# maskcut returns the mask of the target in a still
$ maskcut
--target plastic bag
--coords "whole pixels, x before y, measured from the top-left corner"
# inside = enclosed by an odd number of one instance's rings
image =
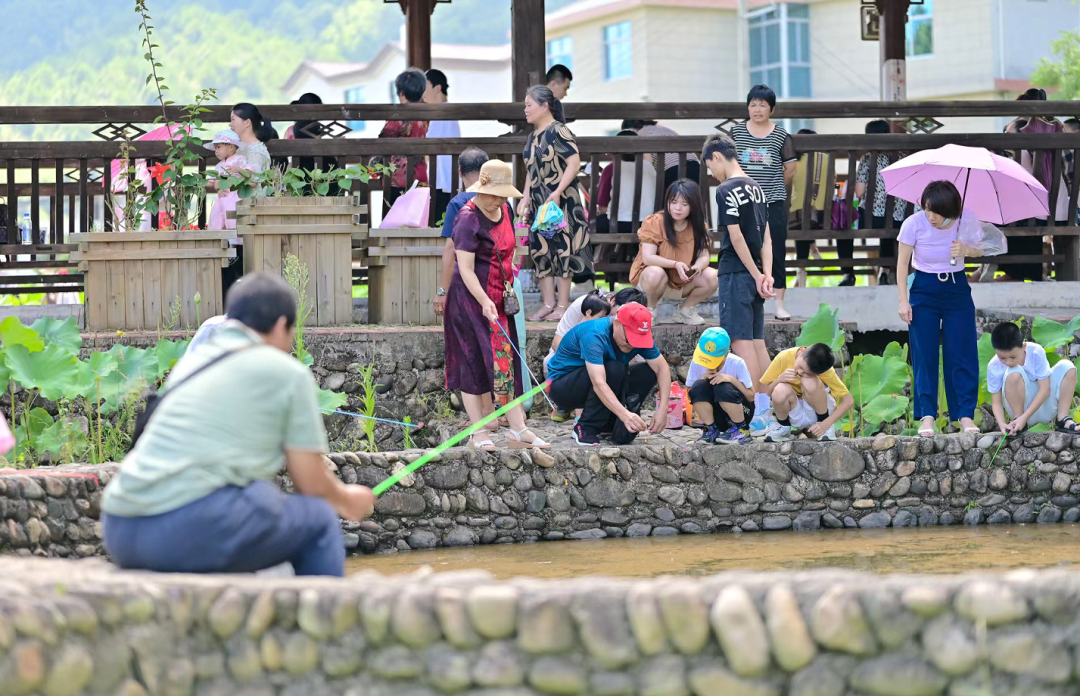
[[[395,228],[418,228],[427,227],[429,214],[430,196],[430,188],[417,188],[417,182],[414,182],[413,186],[399,197],[384,217],[379,227],[380,229]]]
[[[994,256],[1008,253],[1008,246],[1007,239],[1003,232],[993,224],[984,222],[981,225],[981,239],[977,245],[981,251],[981,256]]]
[[[14,448],[16,441],[2,413],[0,415],[0,455],[5,454]]]
[[[560,230],[566,228],[567,224],[562,209],[555,202],[547,201],[536,213],[531,229],[547,239],[551,239]]]

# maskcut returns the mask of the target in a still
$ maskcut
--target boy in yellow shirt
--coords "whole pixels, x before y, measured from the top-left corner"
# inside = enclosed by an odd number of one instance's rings
[[[834,424],[853,407],[853,398],[833,369],[834,357],[831,349],[826,344],[818,343],[811,346],[787,349],[779,353],[761,378],[761,386],[771,398],[776,419],[766,431],[765,442],[781,442],[793,439],[792,428],[805,429],[808,435],[823,441],[836,440]]]

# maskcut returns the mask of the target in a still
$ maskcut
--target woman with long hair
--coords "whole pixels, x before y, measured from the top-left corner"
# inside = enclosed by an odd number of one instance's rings
[[[658,304],[669,289],[680,291],[683,301],[671,318],[672,322],[695,326],[705,323],[697,312],[696,306],[714,294],[718,286],[718,271],[710,266],[713,240],[705,224],[705,210],[700,188],[693,180],[679,179],[668,188],[663,211],[652,215],[645,219],[638,231],[640,247],[631,269],[630,282],[641,287],[648,297],[649,306],[655,315]]]
[[[581,160],[574,135],[562,121],[562,106],[547,86],[530,87],[526,95],[524,109],[526,120],[534,129],[528,138],[523,153],[527,172],[523,196],[518,207],[518,215],[530,221],[545,203],[553,202],[561,208],[567,225],[549,238],[535,231],[530,233],[530,253],[541,289],[543,307],[530,317],[530,321],[559,321],[570,304],[570,291],[574,275],[592,274],[593,260],[585,211],[577,181]]]
[[[257,107],[250,103],[239,103],[234,106],[230,115],[230,129],[239,136],[241,143],[238,153],[245,159],[253,172],[258,173],[266,170],[270,165],[271,161],[265,143],[275,139],[275,132],[269,119],[264,118]]]
[[[299,139],[318,139],[324,136],[324,127],[317,121],[300,119],[286,129],[284,139],[288,140]],[[289,103],[292,105],[319,105],[323,104],[321,97],[315,93],[308,92]],[[293,165],[308,171],[316,169],[318,163],[315,157],[307,156],[293,157]],[[336,168],[339,164],[336,157],[324,157],[321,169],[325,171]]]

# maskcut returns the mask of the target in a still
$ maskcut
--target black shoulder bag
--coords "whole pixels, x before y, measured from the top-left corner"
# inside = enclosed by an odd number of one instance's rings
[[[209,368],[219,363],[229,357],[240,353],[258,344],[254,344],[237,349],[223,352],[195,370],[190,374],[164,391],[151,394],[147,399],[144,409],[137,414],[133,433],[132,446],[140,439],[154,412],[160,405],[164,398],[178,388]]]

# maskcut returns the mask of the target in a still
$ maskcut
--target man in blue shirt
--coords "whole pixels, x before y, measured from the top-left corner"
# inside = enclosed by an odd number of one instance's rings
[[[611,431],[613,443],[620,445],[632,443],[638,433],[647,429],[653,433],[661,432],[666,424],[671,379],[668,365],[655,346],[651,331],[652,313],[640,303],[630,303],[620,308],[614,317],[596,319],[578,324],[564,336],[555,354],[549,362],[547,374],[551,382],[550,397],[560,410],[566,412],[582,407],[582,413],[573,431],[574,440],[583,447],[600,445],[600,432]],[[646,426],[638,412],[654,386],[659,388],[657,408],[650,425]],[[639,354],[645,363],[633,365],[628,364]]]
[[[467,191],[479,179],[480,169],[489,159],[487,153],[479,148],[469,147],[461,153],[458,159],[458,169],[463,189],[447,204],[441,236],[446,239],[442,259],[442,270],[440,282],[433,304],[436,315],[444,315],[447,293],[455,266],[455,247],[451,236],[455,218],[462,207],[477,194]]]

